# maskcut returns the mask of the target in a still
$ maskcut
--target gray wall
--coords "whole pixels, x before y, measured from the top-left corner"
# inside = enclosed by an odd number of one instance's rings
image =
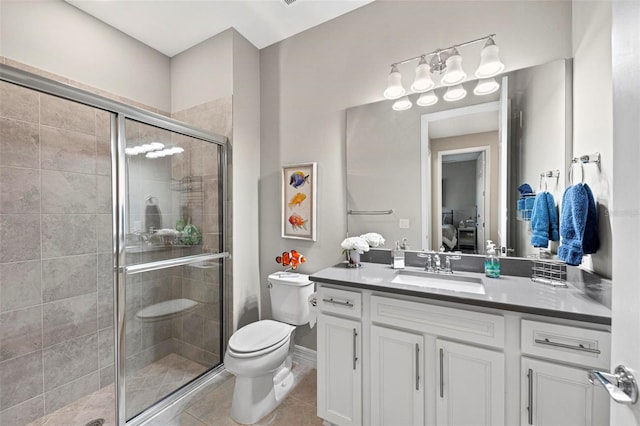
[[[571,56],[571,2],[446,2],[414,1],[392,2],[379,1],[261,50],[261,127],[260,248],[263,255],[260,265],[262,277],[278,268],[271,257],[291,248],[301,251],[308,259],[301,271],[312,272],[342,260],[340,244],[346,233],[345,154],[345,108],[381,100],[390,63],[405,58],[495,32],[508,71]],[[318,241],[314,243],[282,239],[277,224],[280,219],[280,168],[284,165],[310,161],[318,161]],[[477,51],[471,48],[462,52],[466,71],[471,76],[480,59]],[[315,347],[315,333],[310,333],[299,341],[309,347]],[[401,69],[405,74],[404,84],[409,85],[415,64]],[[268,304],[267,292],[262,290],[263,303]],[[453,30],[451,16],[457,20]]]
[[[442,184],[444,190],[442,196],[443,210],[453,209],[458,210],[464,209],[471,210],[476,206],[476,160],[471,161],[465,161],[449,163],[443,163],[442,168]]]

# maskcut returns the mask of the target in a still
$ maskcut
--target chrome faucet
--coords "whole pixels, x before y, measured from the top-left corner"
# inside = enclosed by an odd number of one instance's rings
[[[453,273],[453,270],[451,266],[451,261],[454,260],[460,260],[463,258],[460,256],[446,256],[445,263],[445,267],[443,270],[443,272],[451,274]]]
[[[434,261],[435,265],[434,269],[436,273],[439,273],[441,269],[441,260],[439,255],[438,254],[434,254]]]

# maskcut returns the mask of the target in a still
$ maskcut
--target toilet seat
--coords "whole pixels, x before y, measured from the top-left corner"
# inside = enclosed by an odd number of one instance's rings
[[[231,337],[229,341],[228,348],[235,357],[242,358],[258,356],[275,350],[287,343],[292,330],[296,327],[287,324],[271,320],[262,320],[247,325],[235,332]]]

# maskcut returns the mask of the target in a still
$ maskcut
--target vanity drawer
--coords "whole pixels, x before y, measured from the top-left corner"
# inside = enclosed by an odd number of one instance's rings
[[[321,312],[332,313],[354,318],[360,318],[362,311],[362,294],[359,292],[349,291],[324,287],[320,287],[318,290],[318,295],[317,299],[318,303],[318,307]]]
[[[371,318],[373,322],[381,323],[430,334],[504,349],[504,317],[497,315],[441,306],[377,296],[371,296]]]
[[[521,343],[522,353],[591,367],[609,369],[610,347],[610,333],[603,331],[528,320],[521,320]]]

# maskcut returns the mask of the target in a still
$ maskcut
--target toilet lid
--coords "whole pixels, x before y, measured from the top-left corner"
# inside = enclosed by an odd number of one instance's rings
[[[229,347],[236,352],[256,352],[275,345],[288,337],[291,332],[292,327],[291,325],[271,320],[262,320],[247,325],[235,332],[231,337],[229,341]]]

